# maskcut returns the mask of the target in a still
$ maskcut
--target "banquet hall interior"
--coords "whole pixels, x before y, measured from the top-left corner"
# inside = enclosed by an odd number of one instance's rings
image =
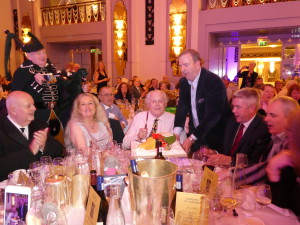
[[[0,117],[0,134],[9,136],[10,132],[2,131],[4,119],[12,123],[10,106],[12,101],[21,102],[23,98],[31,102],[31,116],[43,115],[38,110],[47,111],[47,127],[39,128],[36,133],[30,135],[28,126],[38,118],[33,118],[23,126],[13,123],[26,141],[27,151],[37,138],[43,143],[35,146],[36,154],[30,154],[41,158],[47,156],[46,149],[57,150],[46,144],[48,138],[59,147],[59,162],[53,165],[49,154],[52,169],[47,176],[41,161],[39,166],[45,174],[32,181],[33,186],[39,178],[47,191],[53,189],[51,177],[64,176],[61,191],[65,197],[64,205],[57,204],[65,214],[67,222],[61,224],[82,224],[92,207],[88,195],[90,184],[104,195],[104,183],[109,185],[109,201],[120,201],[120,186],[127,206],[123,215],[138,224],[145,224],[149,217],[153,222],[148,224],[169,224],[160,221],[164,202],[168,203],[166,211],[170,210],[171,200],[186,203],[203,216],[206,222],[196,224],[207,224],[212,214],[215,225],[227,224],[218,218],[233,217],[233,224],[300,224],[300,201],[295,202],[293,189],[299,198],[300,190],[300,159],[298,137],[288,141],[288,135],[292,122],[293,111],[299,110],[300,100],[300,0],[1,0],[0,15],[0,50],[0,78],[10,80],[6,68],[14,75],[11,90],[23,90],[9,92],[1,90],[0,100],[5,103],[5,117]],[[245,172],[247,168],[250,175],[267,178],[268,165],[273,165],[276,172],[285,167],[295,167],[298,171],[286,177],[293,185],[285,185],[284,180],[280,180],[284,191],[274,188],[279,195],[267,196],[267,202],[261,204],[256,198],[262,183],[246,183]],[[45,51],[52,64],[45,62],[42,67],[30,59],[30,54]],[[7,52],[7,37],[14,33],[24,44],[21,48],[13,40],[9,56]],[[252,150],[258,148],[253,164],[250,153],[235,151],[241,146]],[[26,52],[23,48],[30,39],[36,41],[38,48]],[[287,87],[276,89],[276,81],[284,85],[293,80],[295,90],[288,91]],[[74,92],[70,84],[84,72],[88,83],[80,79]],[[13,181],[13,171],[7,171],[0,183]],[[224,196],[228,185],[232,195],[234,188],[242,190],[242,197],[235,191],[233,196]],[[24,74],[33,80],[24,85],[29,90],[20,88]],[[104,181],[90,183],[91,171]],[[177,174],[183,175],[183,185],[180,190],[177,186]],[[280,201],[296,203],[287,207],[275,203],[278,196]],[[224,148],[225,132],[229,140],[227,153],[221,152]],[[234,112],[240,106],[233,101],[242,101],[242,116]],[[287,141],[294,144],[291,155],[285,148]],[[268,181],[262,192],[269,192],[274,182]],[[30,177],[37,168],[32,168],[33,161],[27,164]],[[171,210],[178,215],[180,209],[186,213],[186,208],[177,206]],[[116,176],[121,184],[114,190],[114,179],[108,176]],[[0,158],[11,153],[6,149],[6,154],[0,144]],[[178,199],[172,197],[179,190],[186,194]],[[220,215],[216,215],[217,208],[210,204],[222,205]],[[48,204],[56,196],[46,193]],[[172,106],[168,106],[168,92],[173,98]],[[236,187],[239,178],[248,185]],[[122,132],[117,142],[114,136],[117,130]],[[17,204],[14,199],[10,204],[11,212]],[[41,98],[42,106],[37,105],[36,95]],[[42,139],[33,135],[42,130]],[[61,99],[66,90],[68,102]],[[250,144],[241,145],[242,141],[251,139]],[[278,142],[271,138],[284,135]],[[162,88],[165,79],[170,87]],[[221,161],[209,164],[214,157]],[[291,95],[293,91],[298,94],[298,100]],[[49,90],[51,100],[44,98]],[[254,76],[255,82],[262,79],[262,83],[251,83]],[[239,157],[242,162],[242,167],[238,169]],[[112,107],[122,115],[117,117]],[[59,173],[52,168],[64,168]],[[215,195],[223,199],[206,198]],[[194,224],[187,220],[180,224]],[[241,210],[243,201],[246,205],[245,210]],[[240,223],[241,218],[251,221]],[[52,119],[61,120],[54,125]],[[48,66],[54,70],[43,71]],[[267,88],[272,89],[268,98]],[[164,160],[156,160],[159,154]],[[34,66],[41,70],[31,71]],[[136,88],[138,97],[132,92]],[[243,171],[243,177],[236,174]],[[243,88],[243,78],[247,84]],[[195,198],[191,193],[200,195]],[[23,112],[15,110],[17,115]],[[53,77],[51,71],[57,72]],[[117,121],[117,127],[112,126]],[[185,74],[184,67],[188,68]]]
[[[28,29],[38,37],[44,45],[48,55],[57,69],[66,69],[68,62],[75,62],[88,71],[90,80],[99,60],[105,61],[106,70],[112,77],[111,81],[113,86],[117,76],[121,76],[130,79],[134,76],[139,76],[142,82],[149,78],[161,79],[164,75],[168,76],[170,82],[177,83],[180,77],[176,58],[183,49],[192,48],[198,50],[206,68],[220,76],[227,75],[231,81],[240,68],[252,61],[257,62],[257,71],[263,78],[265,82],[272,82],[298,72],[300,56],[300,33],[298,8],[300,1],[274,0],[179,0],[157,1],[129,0],[121,1],[113,0],[109,1],[101,0],[96,1],[88,0],[5,0],[1,8],[1,30],[8,30],[18,34],[21,39]],[[24,58],[16,48],[12,48],[9,67],[13,73],[22,62]],[[0,75],[4,75],[3,54],[0,54]],[[6,35],[2,34],[0,38],[0,42],[4,49]]]

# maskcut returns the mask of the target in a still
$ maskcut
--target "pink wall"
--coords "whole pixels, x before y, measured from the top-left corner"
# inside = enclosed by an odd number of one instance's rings
[[[294,2],[290,2],[270,4],[250,6],[222,9],[199,11],[199,25],[198,48],[200,53],[203,57],[208,68],[213,71],[217,71],[217,53],[216,49],[218,44],[211,34],[213,33],[229,31],[236,31],[256,29],[276,28],[281,27],[300,26],[300,16],[299,12],[300,4],[299,0]]]

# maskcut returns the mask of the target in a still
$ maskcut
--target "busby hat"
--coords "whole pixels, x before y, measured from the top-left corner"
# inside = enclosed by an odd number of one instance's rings
[[[4,56],[5,64],[5,71],[6,79],[10,81],[11,79],[11,74],[8,65],[11,48],[11,40],[14,39],[16,43],[17,46],[21,48],[23,52],[27,52],[28,53],[37,51],[43,49],[44,47],[38,39],[30,32],[28,34],[31,38],[31,39],[28,43],[24,44],[15,34],[11,33],[7,30],[6,30],[3,32],[7,34],[5,45],[5,58]]]
[[[35,52],[40,50],[44,48],[44,47],[40,41],[30,32],[28,34],[31,38],[29,42],[25,44],[21,47],[24,53],[25,52],[29,53],[31,52]]]

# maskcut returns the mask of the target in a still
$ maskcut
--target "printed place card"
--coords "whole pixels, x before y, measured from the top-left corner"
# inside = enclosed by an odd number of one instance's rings
[[[84,221],[84,225],[94,225],[98,222],[97,221],[99,210],[101,199],[95,190],[91,187],[90,187],[88,200],[87,207],[85,214]]]

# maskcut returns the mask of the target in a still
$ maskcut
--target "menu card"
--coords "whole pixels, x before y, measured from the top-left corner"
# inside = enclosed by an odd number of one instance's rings
[[[181,225],[191,225],[191,222],[194,222],[194,224],[199,224],[203,225],[208,224],[209,218],[209,200],[208,196],[202,194],[198,194],[182,192],[177,192],[176,200],[175,215],[175,220],[178,224],[179,221]]]
[[[99,210],[101,199],[95,190],[91,187],[90,186],[88,201],[86,210],[84,220],[84,225],[94,225],[98,222],[97,221]]]
[[[205,167],[200,186],[200,193],[206,194],[209,195],[213,195],[216,191],[219,175],[214,172],[207,167]]]

